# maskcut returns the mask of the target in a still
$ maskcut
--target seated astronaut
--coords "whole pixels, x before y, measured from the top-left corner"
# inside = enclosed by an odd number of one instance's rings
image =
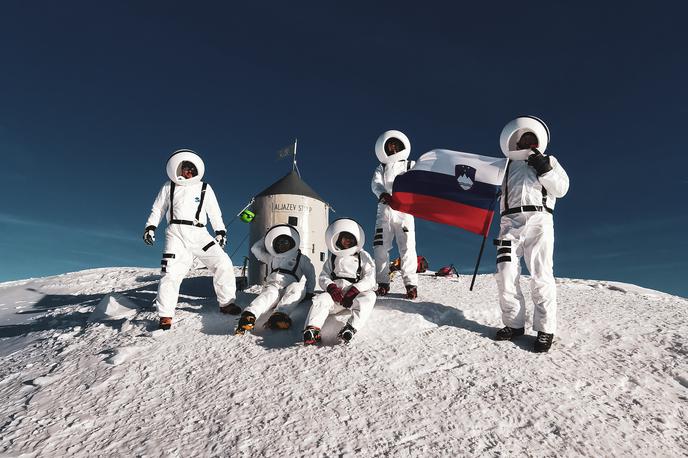
[[[369,318],[375,305],[376,295],[375,264],[370,255],[362,249],[365,241],[364,231],[355,220],[344,218],[332,222],[326,232],[326,243],[330,252],[319,278],[319,284],[325,292],[315,296],[307,319],[303,337],[305,345],[313,345],[321,341],[321,329],[330,314],[350,310],[351,315],[346,324],[338,333],[338,338],[345,343],[348,343]]]
[[[272,227],[266,234],[264,238],[258,241],[252,246],[251,251],[257,259],[267,265],[269,272],[264,289],[241,314],[235,333],[241,335],[254,329],[255,324],[267,311],[275,309],[264,326],[274,329],[289,329],[292,323],[290,315],[294,308],[308,295],[312,296],[315,286],[315,270],[309,258],[299,250],[300,236],[298,230],[292,226],[281,224]]]

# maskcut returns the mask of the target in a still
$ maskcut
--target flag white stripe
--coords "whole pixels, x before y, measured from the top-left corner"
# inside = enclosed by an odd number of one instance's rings
[[[453,176],[455,172],[455,165],[466,165],[476,169],[476,174],[475,179],[480,182],[493,185],[501,185],[502,183],[507,161],[507,158],[498,158],[442,149],[436,149],[423,154],[418,160],[412,170],[429,171]]]

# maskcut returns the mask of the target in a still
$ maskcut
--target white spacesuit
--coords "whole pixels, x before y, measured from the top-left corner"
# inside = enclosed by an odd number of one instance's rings
[[[198,155],[190,150],[177,150],[167,162],[167,173],[170,180],[163,185],[154,202],[144,233],[144,241],[150,245],[155,241],[154,232],[165,213],[167,220],[165,246],[161,263],[162,276],[159,284],[156,304],[163,329],[169,329],[177,302],[180,284],[192,265],[195,256],[213,272],[213,283],[218,301],[223,311],[230,308],[234,314],[240,311],[234,303],[236,292],[235,278],[232,264],[228,255],[223,250],[226,240],[226,232],[218,202],[211,186],[200,181],[204,174],[204,163]],[[217,234],[214,239],[205,228],[208,218]]]
[[[503,322],[506,327],[497,333],[496,340],[510,340],[523,334],[525,322],[525,300],[519,284],[521,270],[519,258],[524,257],[531,279],[531,296],[534,302],[533,329],[539,333],[535,343],[535,352],[549,351],[556,328],[556,315],[557,311],[556,288],[553,272],[553,259],[554,239],[553,216],[556,198],[562,197],[568,192],[569,182],[567,174],[554,156],[547,156],[543,154],[550,140],[549,131],[544,123],[537,118],[528,116],[515,119],[503,129],[500,141],[503,153],[510,158],[504,178],[500,205],[501,217],[499,238],[494,241],[497,248],[497,271],[496,276]]]
[[[377,140],[375,148],[376,155],[381,164],[376,168],[371,183],[372,191],[378,199],[375,234],[373,242],[373,249],[376,268],[376,280],[379,285],[377,295],[386,295],[389,290],[389,252],[392,246],[392,242],[396,238],[401,261],[401,270],[403,281],[407,289],[407,297],[412,299],[417,297],[417,259],[415,237],[415,223],[412,215],[394,210],[389,206],[393,185],[395,178],[412,168],[415,162],[407,160],[411,149],[409,139],[401,132],[393,130],[383,133]]]
[[[363,326],[371,314],[376,300],[375,289],[375,268],[372,258],[363,248],[365,241],[363,229],[356,221],[344,218],[332,222],[326,232],[325,241],[330,252],[318,280],[320,285],[325,292],[315,296],[306,323],[304,334],[304,344],[316,344],[320,339],[320,330],[330,313],[337,313],[347,309],[351,309],[351,316],[346,325],[337,336],[345,342],[349,342],[357,330]]]
[[[266,279],[266,284],[263,290],[242,313],[235,334],[242,334],[253,329],[255,322],[266,312],[276,306],[274,312],[267,321],[266,326],[275,329],[288,329],[291,325],[291,320],[289,316],[293,310],[308,294],[312,295],[315,287],[315,269],[309,258],[300,251],[300,235],[296,228],[285,224],[273,226],[263,239],[259,240],[252,246],[251,251],[257,259],[267,265],[269,273]]]

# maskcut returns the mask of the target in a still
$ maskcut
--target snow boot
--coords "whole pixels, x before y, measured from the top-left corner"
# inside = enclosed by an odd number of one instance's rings
[[[313,345],[321,341],[320,328],[313,326],[308,326],[304,331],[303,337],[304,345]]]
[[[237,327],[235,331],[235,335],[244,335],[248,331],[253,331],[256,319],[255,315],[250,312],[244,311],[240,317]]]
[[[348,322],[340,331],[338,334],[338,337],[343,343],[348,344],[351,340],[356,332],[356,329],[352,327]]]
[[[535,341],[533,351],[536,353],[543,353],[548,352],[553,342],[554,334],[541,332],[539,330]]]
[[[241,313],[241,308],[237,305],[234,303],[228,303],[230,304],[222,305],[220,307],[220,312],[224,314],[237,315]]]
[[[389,283],[379,283],[378,288],[376,291],[376,295],[379,296],[385,296],[389,293],[390,287]]]
[[[285,330],[290,328],[292,323],[290,317],[286,314],[282,312],[274,312],[269,318],[265,324],[265,328],[276,329],[280,329]]]
[[[524,328],[512,328],[507,326],[497,331],[495,336],[495,340],[499,341],[510,340],[520,336],[524,336]]]
[[[171,328],[172,322],[172,317],[161,317],[159,321],[159,329],[165,330],[169,330]]]
[[[411,300],[416,299],[418,295],[417,291],[417,287],[414,285],[407,285],[406,288],[407,289],[406,298]]]

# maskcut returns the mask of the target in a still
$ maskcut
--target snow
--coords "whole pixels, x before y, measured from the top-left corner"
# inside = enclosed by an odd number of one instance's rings
[[[491,337],[501,324],[495,283],[492,275],[479,275],[473,292],[468,291],[471,278],[420,276],[418,301],[404,300],[400,279],[393,280],[391,295],[379,300],[369,322],[347,347],[334,338],[347,316],[335,316],[326,323],[321,347],[302,347],[300,336],[308,306],[304,303],[293,316],[295,326],[287,331],[269,331],[259,326],[254,335],[231,336],[237,318],[220,314],[207,271],[196,270],[184,282],[172,331],[158,331],[156,314],[150,307],[159,279],[156,269],[109,268],[0,284],[0,455],[21,456],[464,456],[686,456],[688,445],[688,300],[623,283],[559,278],[560,328],[550,354],[532,354],[533,334],[513,342],[495,342]],[[255,288],[239,295],[239,303],[245,307],[257,292]],[[528,295],[527,276],[521,286]]]

